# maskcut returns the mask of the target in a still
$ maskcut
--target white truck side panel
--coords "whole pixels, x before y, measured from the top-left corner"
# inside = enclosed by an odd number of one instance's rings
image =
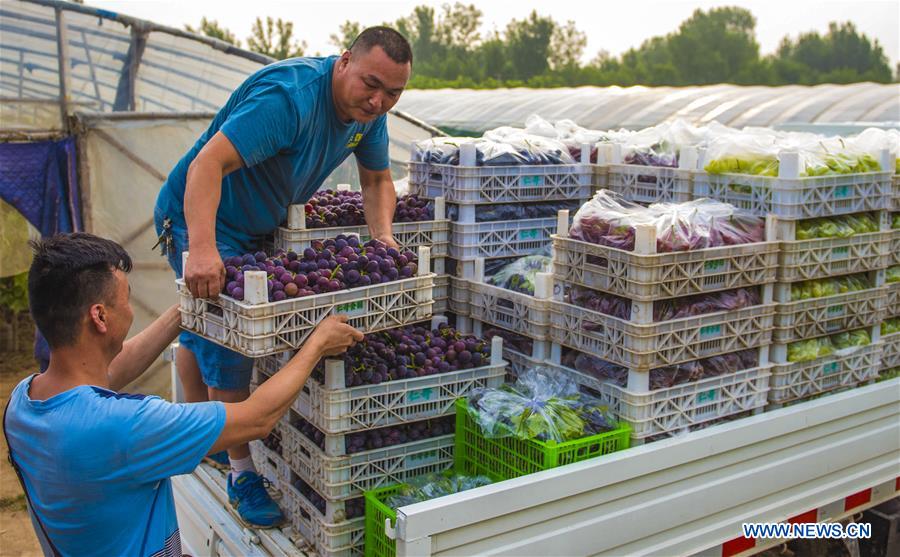
[[[778,522],[866,489],[900,478],[900,378],[831,396],[617,454],[402,508],[398,513],[396,531],[398,555],[687,555],[699,553],[740,535],[741,522]],[[894,497],[895,491],[886,489],[873,493],[873,499]]]

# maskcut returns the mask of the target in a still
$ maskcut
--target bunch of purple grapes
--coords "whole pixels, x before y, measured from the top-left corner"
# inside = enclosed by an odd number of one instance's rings
[[[324,516],[327,513],[326,500],[302,479],[298,477],[293,482],[294,487]],[[345,512],[347,520],[363,516],[365,512],[365,501],[363,497],[359,497],[345,501]]]
[[[359,452],[383,448],[449,434],[455,432],[455,416],[450,416],[443,417],[365,431],[351,433],[345,435],[345,454],[354,454]],[[325,451],[325,434],[307,421],[296,415],[292,415],[291,424],[309,440],[316,444],[321,450]]]
[[[357,191],[338,191],[327,189],[315,193],[305,206],[306,226],[310,229],[343,226],[360,226],[366,224],[363,206],[362,193]],[[420,198],[417,194],[407,194],[398,198],[394,216],[394,222],[420,222],[434,219],[433,207],[429,205],[428,200]]]
[[[262,443],[264,446],[280,455],[281,453],[281,442],[280,438],[273,433],[270,433],[266,438],[262,439]]]
[[[393,380],[410,379],[484,366],[490,361],[490,344],[476,337],[463,334],[442,323],[439,328],[430,331],[420,326],[403,327],[366,335],[364,339],[344,354],[345,386],[352,387],[368,384],[378,384]],[[321,382],[324,377],[324,363],[320,362],[312,376]]]
[[[226,282],[225,294],[237,300],[244,300],[244,273],[248,271],[265,271],[268,276],[268,301],[277,301],[366,286],[413,277],[416,273],[418,258],[414,252],[407,250],[401,252],[374,238],[361,245],[358,238],[341,234],[334,239],[316,240],[300,254],[290,251],[279,250],[271,257],[264,252],[225,258]]]

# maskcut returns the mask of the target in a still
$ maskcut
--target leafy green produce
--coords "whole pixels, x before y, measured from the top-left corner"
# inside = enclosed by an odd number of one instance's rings
[[[880,382],[890,380],[900,376],[900,367],[895,367],[882,371],[876,381],[876,382]]]
[[[582,393],[572,378],[541,368],[534,368],[520,374],[515,384],[509,384],[496,388],[477,389],[469,395],[469,410],[485,436],[489,438],[517,437],[523,439],[563,442],[577,439],[611,430],[616,427],[614,418],[600,401]]]
[[[900,266],[892,266],[887,269],[886,274],[886,282],[891,283],[896,282],[900,282]]]
[[[832,342],[836,350],[840,350],[853,347],[865,346],[871,343],[871,339],[869,333],[864,328],[852,331],[839,333],[831,336]]]
[[[887,335],[895,333],[900,332],[900,317],[895,317],[888,319],[884,320],[881,325],[881,335]]]
[[[484,486],[492,483],[491,479],[485,476],[467,476],[448,473],[441,474],[431,474],[414,479],[408,484],[403,485],[398,492],[386,500],[386,504],[394,509],[404,506]]]
[[[892,219],[891,229],[900,229],[900,213],[894,213]]]
[[[845,154],[828,155],[818,160],[807,162],[801,176],[817,176],[876,172],[882,169],[879,163],[871,154],[864,154],[857,156]],[[729,156],[712,160],[704,166],[704,170],[712,174],[723,174],[732,173],[776,177],[779,171],[778,159],[773,156],[763,156],[747,158]]]
[[[878,223],[869,215],[856,215],[811,219],[801,221],[797,226],[796,236],[797,240],[805,240],[821,238],[844,238],[859,234],[870,233],[879,231]]]
[[[873,287],[870,281],[863,275],[854,275],[842,277],[810,280],[792,284],[791,289],[791,301],[798,301],[823,297],[868,289]]]
[[[818,358],[826,356],[834,352],[834,347],[829,337],[818,338],[795,342],[788,345],[788,362],[802,362],[814,360]]]

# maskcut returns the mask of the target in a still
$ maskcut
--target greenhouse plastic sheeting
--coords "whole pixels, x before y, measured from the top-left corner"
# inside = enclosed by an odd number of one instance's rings
[[[541,89],[518,88],[489,90],[449,89],[406,91],[396,108],[432,125],[456,132],[480,132],[504,125],[522,126],[529,115],[536,114],[551,121],[569,118],[585,128],[603,130],[624,128],[639,129],[680,118],[699,125],[716,121],[733,127],[756,126],[773,127],[790,123],[855,122],[900,125],[900,84],[855,83],[846,85],[788,86],[741,86],[726,84],[689,87],[592,87]]]

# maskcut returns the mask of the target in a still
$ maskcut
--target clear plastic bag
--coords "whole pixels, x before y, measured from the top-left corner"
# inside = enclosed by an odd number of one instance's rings
[[[834,346],[835,350],[844,350],[850,348],[865,346],[871,344],[871,339],[867,330],[863,329],[859,329],[840,333],[831,336],[831,341]]]
[[[488,283],[506,289],[531,295],[535,293],[535,279],[538,272],[550,272],[552,260],[549,256],[541,255],[532,255],[517,259],[512,263],[505,266],[488,279]]]
[[[572,238],[629,251],[634,251],[635,225],[651,225],[657,229],[657,253],[692,250],[731,245],[759,242],[763,241],[765,236],[764,220],[727,204],[707,199],[701,199],[683,203],[659,203],[644,207],[626,200],[614,192],[607,190],[600,190],[576,212],[570,232]]]
[[[579,391],[578,386],[569,376],[553,372],[545,368],[533,368],[520,374],[516,383],[495,388],[476,389],[469,396],[470,412],[487,438],[517,437],[523,439],[563,442],[611,430],[615,427],[615,419],[600,401]]]
[[[822,279],[815,279],[791,284],[791,301],[797,301],[824,297],[868,289],[874,286],[870,280],[864,275],[860,276],[855,275]]]
[[[387,499],[386,504],[393,509],[412,504],[429,500],[491,484],[491,479],[485,476],[469,476],[448,474],[432,474],[416,478],[401,488],[399,492]]]

